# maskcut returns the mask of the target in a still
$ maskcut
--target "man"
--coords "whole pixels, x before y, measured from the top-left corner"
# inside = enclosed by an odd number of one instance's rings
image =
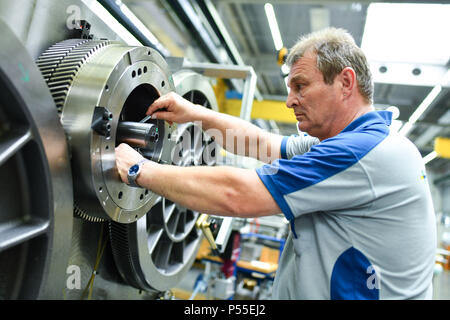
[[[278,268],[273,288],[274,299],[430,299],[432,292],[431,287],[436,245],[435,218],[424,166],[420,154],[409,140],[390,131],[391,113],[384,111],[375,112],[372,106],[373,85],[367,60],[350,35],[342,29],[330,28],[302,37],[288,54],[287,63],[290,67],[288,82],[290,90],[286,103],[295,113],[300,130],[310,135],[283,137],[268,133],[242,120],[193,105],[175,94],[169,94],[160,98],[151,105],[147,112],[155,118],[176,122],[201,121],[204,131],[213,128],[223,137],[222,146],[232,152],[238,151],[228,140],[241,136],[247,137],[241,155],[250,155],[253,148],[267,150],[267,155],[256,153],[259,159],[270,163],[256,170],[227,167],[178,167],[146,162],[136,183],[193,210],[227,216],[258,217],[282,212],[290,222],[291,228]],[[122,181],[127,182],[127,170],[143,157],[123,143],[116,148],[117,165]]]

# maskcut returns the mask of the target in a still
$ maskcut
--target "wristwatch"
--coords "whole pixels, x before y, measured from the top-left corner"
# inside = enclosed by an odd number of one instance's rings
[[[129,186],[138,188],[142,188],[136,183],[136,180],[139,175],[141,171],[142,166],[144,163],[149,161],[148,159],[144,158],[129,168],[127,176]]]

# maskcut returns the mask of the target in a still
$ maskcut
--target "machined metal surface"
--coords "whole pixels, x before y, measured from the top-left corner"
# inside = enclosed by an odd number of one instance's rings
[[[114,166],[114,147],[123,140],[116,139],[119,126],[138,122],[143,118],[146,107],[157,97],[176,88],[164,60],[143,47],[129,47],[115,41],[122,39],[96,9],[98,2],[88,0],[18,0],[13,2],[0,1],[0,18],[5,19],[11,30],[2,29],[0,67],[7,76],[1,78],[0,111],[0,184],[2,192],[0,196],[0,298],[80,299],[93,272],[101,230],[112,224],[123,228],[141,224],[129,242],[121,240],[119,246],[139,248],[144,272],[132,277],[145,275],[144,282],[134,286],[118,270],[117,251],[124,253],[122,260],[131,259],[128,254],[135,251],[121,251],[109,241],[95,274],[92,299],[155,299],[159,295],[154,291],[163,291],[176,285],[191,267],[200,241],[194,223],[198,213],[190,211],[145,190],[137,190],[128,194],[127,186],[119,182]],[[158,141],[169,143],[168,147],[145,145],[153,150],[140,150],[143,154],[163,163],[172,163],[174,149],[178,138],[190,132],[198,132],[198,124],[192,124],[183,128],[149,120],[158,130]],[[196,100],[203,95],[209,101],[205,106],[217,110],[214,93],[203,77],[192,73],[184,78],[183,83],[193,82],[183,92]],[[96,39],[109,40],[67,40],[72,33],[68,25],[77,17],[88,20]],[[99,107],[111,113],[109,139],[102,130],[92,128]],[[74,288],[68,283],[77,267],[81,271],[80,287]],[[192,165],[193,154],[205,151],[201,142],[195,152],[183,155],[186,161],[182,165]],[[52,93],[42,79],[42,73],[29,71],[37,64],[43,69]],[[75,208],[85,219],[73,219],[74,193],[77,201]],[[18,90],[14,91],[4,89],[5,78]],[[9,95],[21,97],[27,108],[18,100],[10,104]],[[22,46],[11,40],[10,33],[15,34]],[[43,169],[31,170],[36,174],[28,175],[31,167]],[[150,208],[154,215],[144,216]],[[105,220],[118,222],[90,223]],[[42,55],[51,45],[53,49]],[[152,240],[143,244],[141,239]],[[4,129],[9,126],[18,130]]]
[[[152,291],[163,291],[173,288],[186,274],[195,259],[202,237],[201,231],[194,226],[200,213],[183,207],[164,198],[160,197],[156,203],[145,217],[132,224],[120,224],[110,221],[110,230],[111,242],[114,258],[119,271],[125,281],[136,288]],[[210,154],[209,149],[216,144],[202,132],[200,124],[190,123],[178,125],[171,137],[175,142],[170,163],[180,166],[203,165],[215,165],[214,153],[208,157],[204,154]],[[217,110],[217,104],[213,90],[207,79],[191,71],[182,71],[173,75],[177,93],[195,103],[211,109]]]
[[[65,284],[65,271],[68,262],[73,221],[72,214],[73,204],[71,175],[68,151],[63,129],[54,110],[54,103],[43,79],[32,58],[10,28],[0,19],[0,32],[3,36],[0,40],[0,201],[0,299],[35,299],[52,297],[57,292],[61,292]]]
[[[126,143],[134,147],[150,150],[154,149],[154,145],[159,139],[159,130],[157,126],[153,124],[144,123],[140,122],[133,122],[123,121],[119,123],[117,133],[117,141],[121,143]]]
[[[144,116],[149,105],[160,96],[175,89],[165,61],[155,50],[145,47],[130,47],[117,42],[102,40],[70,39],[53,45],[40,56],[37,63],[49,87],[56,104],[70,147],[74,182],[75,204],[75,212],[82,217],[91,221],[113,220],[122,223],[130,223],[136,221],[149,211],[158,198],[153,192],[139,188],[132,188],[120,180],[115,162],[115,147],[121,142],[117,140],[118,128],[122,122],[139,122]],[[168,157],[164,150],[166,144],[170,144],[169,138],[172,127],[160,120],[151,120],[147,122],[157,128],[159,138],[152,143],[151,150],[154,161],[161,161]],[[103,130],[92,125],[97,121],[104,121]]]

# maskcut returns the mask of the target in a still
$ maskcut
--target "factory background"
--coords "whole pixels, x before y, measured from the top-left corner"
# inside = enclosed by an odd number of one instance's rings
[[[215,149],[215,142],[194,123],[175,126],[156,119],[139,124],[149,104],[162,94],[174,91],[196,104],[247,120],[266,130],[288,136],[298,133],[296,116],[286,107],[288,69],[284,63],[285,52],[304,34],[330,26],[347,29],[368,57],[375,85],[374,109],[393,111],[394,119],[391,129],[409,138],[420,151],[427,170],[423,177],[431,188],[437,224],[438,247],[433,282],[435,299],[450,299],[450,44],[448,40],[450,7],[445,1],[377,2],[283,0],[270,2],[255,0],[0,0],[0,261],[0,299],[111,300],[115,299],[150,300],[246,299],[269,300],[274,277],[289,228],[288,222],[282,214],[258,219],[224,218],[209,216],[182,207],[147,190],[137,190],[121,185],[114,174],[114,147],[121,142],[143,139],[143,144],[134,145],[147,157],[163,163],[170,161],[173,150],[189,137],[192,142],[180,150],[174,165],[230,165],[245,168],[258,168],[262,163]]]

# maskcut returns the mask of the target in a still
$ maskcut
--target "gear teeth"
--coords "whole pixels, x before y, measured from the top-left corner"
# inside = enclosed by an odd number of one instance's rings
[[[136,266],[138,262],[138,257],[133,257],[133,252],[130,248],[130,229],[129,225],[117,223],[112,221],[109,222],[110,238],[113,256],[116,264],[119,266],[118,270],[124,280],[130,285],[136,288],[145,290],[149,291],[153,291],[152,289],[145,286],[137,280],[133,275],[137,273],[135,265]]]
[[[104,222],[107,220],[105,219],[93,216],[88,214],[85,210],[81,209],[77,203],[74,203],[74,211],[75,215],[89,222],[97,223],[100,222]]]
[[[58,110],[58,114],[61,114],[68,92],[80,68],[97,52],[103,48],[113,43],[112,41],[106,40],[69,39],[58,43],[48,49],[37,59],[36,63],[40,70],[49,88]]]
[[[49,48],[37,59],[36,63],[42,74],[46,82],[57,108],[58,115],[61,116],[64,105],[70,88],[78,72],[89,59],[103,48],[116,42],[105,40],[70,39],[55,44]],[[100,218],[81,208],[75,202],[74,207],[74,214],[83,219],[90,222],[103,222],[107,219]],[[68,142],[70,146],[70,137],[67,137]]]

